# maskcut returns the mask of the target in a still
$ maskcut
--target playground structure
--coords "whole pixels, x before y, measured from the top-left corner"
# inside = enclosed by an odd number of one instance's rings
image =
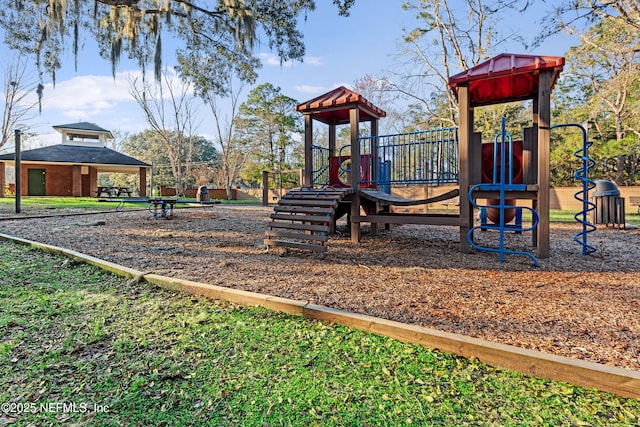
[[[305,166],[302,189],[288,193],[274,209],[266,234],[266,246],[286,246],[325,251],[328,235],[335,229],[335,220],[348,214],[352,242],[360,242],[362,223],[370,223],[371,234],[376,235],[379,225],[398,224],[446,225],[460,227],[460,251],[467,254],[473,246],[474,212],[478,200],[491,200],[486,206],[493,220],[502,228],[516,211],[516,201],[529,204],[537,223],[532,228],[532,244],[539,258],[549,257],[549,200],[550,93],[564,66],[564,57],[501,54],[473,68],[451,77],[448,86],[459,102],[459,127],[423,131],[406,134],[378,136],[378,121],[387,114],[358,94],[342,87],[301,104],[297,108],[305,118]],[[522,141],[493,151],[494,166],[490,166],[483,155],[482,135],[474,130],[474,107],[524,100],[532,100],[532,126],[523,130]],[[459,213],[397,213],[391,207],[426,204],[459,197]],[[437,195],[417,200],[398,197],[390,193],[391,187],[417,185],[433,191]],[[336,126],[347,124],[350,130],[350,143],[348,154],[336,149]],[[314,145],[313,136],[314,120],[328,125],[328,143],[325,148]],[[361,122],[369,122],[370,136],[359,137]],[[486,175],[495,175],[499,169],[503,179],[487,183]],[[458,185],[456,190],[438,191],[442,185]],[[511,181],[507,182],[504,174],[507,168],[500,165],[508,165]],[[514,180],[513,172],[515,163],[519,166]],[[494,163],[502,159],[497,169]]]

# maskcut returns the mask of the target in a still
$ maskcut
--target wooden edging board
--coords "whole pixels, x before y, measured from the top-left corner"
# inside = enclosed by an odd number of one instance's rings
[[[74,251],[11,236],[0,234],[0,239],[28,245],[48,252],[66,256],[95,266],[121,276],[143,280],[160,287],[215,299],[220,299],[247,306],[259,306],[320,321],[339,323],[347,326],[404,341],[455,354],[467,358],[476,358],[487,364],[542,378],[565,382],[587,388],[593,388],[630,398],[640,399],[640,372],[567,357],[554,355],[466,336],[345,311],[299,301],[186,280],[167,277],[155,274],[148,274]]]

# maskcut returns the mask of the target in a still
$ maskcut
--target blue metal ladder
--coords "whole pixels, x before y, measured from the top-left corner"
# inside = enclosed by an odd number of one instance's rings
[[[475,208],[488,208],[489,206],[480,206],[474,198],[474,191],[499,191],[499,204],[490,207],[499,210],[500,214],[498,224],[483,224],[470,228],[467,237],[469,242],[472,247],[479,250],[499,253],[499,260],[503,263],[505,254],[515,254],[528,256],[533,260],[535,267],[539,266],[538,261],[534,255],[528,252],[516,250],[505,249],[505,235],[507,231],[520,233],[534,230],[540,221],[537,211],[529,207],[518,207],[506,204],[506,196],[508,191],[526,191],[526,184],[513,184],[513,172],[510,168],[507,177],[506,164],[506,144],[509,144],[509,154],[512,154],[512,135],[506,131],[506,119],[502,117],[502,132],[496,136],[494,143],[494,164],[500,164],[500,176],[497,175],[497,167],[493,172],[492,183],[477,184],[471,187],[468,194],[469,201]],[[532,213],[532,225],[523,229],[521,221],[515,225],[505,225],[505,209],[526,209]],[[499,243],[497,248],[481,246],[473,241],[474,232],[479,229],[484,230],[494,230],[499,232]],[[500,163],[497,162],[498,150],[500,154]],[[500,150],[497,149],[500,143]]]

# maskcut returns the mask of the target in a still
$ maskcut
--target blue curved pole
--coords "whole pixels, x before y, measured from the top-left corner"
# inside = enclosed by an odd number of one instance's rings
[[[575,220],[582,224],[582,231],[574,235],[574,240],[582,246],[582,255],[588,255],[595,252],[596,248],[588,243],[588,234],[595,231],[596,227],[588,221],[588,213],[595,209],[595,204],[589,200],[588,192],[595,187],[595,183],[588,176],[588,171],[595,165],[595,161],[589,157],[588,150],[594,143],[588,141],[587,130],[581,124],[560,124],[551,126],[551,129],[565,127],[576,127],[580,129],[582,134],[583,140],[582,148],[574,151],[573,155],[581,160],[583,166],[574,173],[574,177],[582,182],[582,189],[574,194],[574,198],[582,203],[582,210],[574,215]]]

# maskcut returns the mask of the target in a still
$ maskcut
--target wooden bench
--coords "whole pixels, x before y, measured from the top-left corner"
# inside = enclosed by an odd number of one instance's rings
[[[630,206],[634,206],[637,207],[639,215],[640,213],[640,196],[630,196],[629,199]]]

